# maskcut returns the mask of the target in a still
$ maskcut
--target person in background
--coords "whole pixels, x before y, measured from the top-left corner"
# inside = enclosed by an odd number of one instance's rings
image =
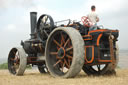
[[[89,28],[89,31],[94,30],[98,29],[97,28],[97,22],[99,22],[99,18],[95,11],[96,11],[96,9],[95,5],[92,5],[91,8],[91,14],[90,12],[87,16],[89,20],[93,25]]]

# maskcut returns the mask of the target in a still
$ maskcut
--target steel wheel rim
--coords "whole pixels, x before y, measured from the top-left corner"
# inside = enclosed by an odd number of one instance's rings
[[[8,59],[9,66],[8,67],[10,72],[15,75],[17,72],[19,68],[20,62],[20,57],[19,53],[17,49],[13,49],[11,52],[11,56],[9,56],[9,61]]]

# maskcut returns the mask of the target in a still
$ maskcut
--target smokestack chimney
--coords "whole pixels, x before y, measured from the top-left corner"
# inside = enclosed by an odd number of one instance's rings
[[[37,12],[30,12],[30,18],[31,24],[30,22],[31,26],[31,32],[30,36],[31,34],[31,39],[34,39],[35,37],[35,33],[34,35],[36,26],[37,20]]]

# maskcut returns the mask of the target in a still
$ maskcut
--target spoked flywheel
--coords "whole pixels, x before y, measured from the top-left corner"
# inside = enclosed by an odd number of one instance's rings
[[[23,75],[24,72],[26,68],[27,62],[27,58],[25,52],[22,48],[12,48],[9,54],[8,59],[8,69],[11,74],[16,75]]]
[[[54,27],[54,22],[51,16],[49,15],[43,14],[45,15],[40,16],[40,17],[37,23],[37,32],[39,36],[42,40],[43,41],[45,42],[47,40],[48,36],[53,29]]]
[[[83,71],[89,75],[112,75],[116,73],[115,70],[116,67],[118,63],[119,57],[119,50],[117,44],[116,47],[115,51],[116,55],[116,59],[114,64],[112,63],[107,64],[95,65],[88,65],[84,64],[83,69]]]
[[[61,28],[56,28],[50,35],[48,38],[46,45],[45,53],[46,59],[46,64],[48,68],[48,69],[52,76],[56,77],[60,77],[67,78],[76,76],[80,71],[83,66],[84,62],[84,42],[79,32],[76,30],[70,27],[59,27]]]

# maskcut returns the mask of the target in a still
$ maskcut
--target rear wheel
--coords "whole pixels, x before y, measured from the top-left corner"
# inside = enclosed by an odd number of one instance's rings
[[[27,58],[25,52],[23,48],[12,48],[9,54],[8,59],[8,69],[11,74],[16,75],[23,75],[24,72],[26,68],[27,62]]]
[[[115,49],[116,55],[116,60],[114,64],[110,63],[108,64],[94,65],[89,65],[91,66],[84,64],[83,68],[82,68],[85,73],[89,75],[111,75],[116,74],[115,69],[118,63],[119,59],[119,49],[117,44],[116,47],[116,51]]]
[[[76,76],[81,70],[82,66],[83,68],[84,60],[84,42],[79,32],[76,30],[70,27],[60,27],[62,28],[57,28],[52,32],[48,38],[45,51],[46,60],[46,64],[48,68],[48,69],[52,76],[56,77],[60,77],[67,78]]]
[[[106,73],[107,72],[108,64],[105,64],[101,65],[89,65],[91,66],[87,65],[84,65],[83,67],[83,71],[88,75],[102,75]]]

